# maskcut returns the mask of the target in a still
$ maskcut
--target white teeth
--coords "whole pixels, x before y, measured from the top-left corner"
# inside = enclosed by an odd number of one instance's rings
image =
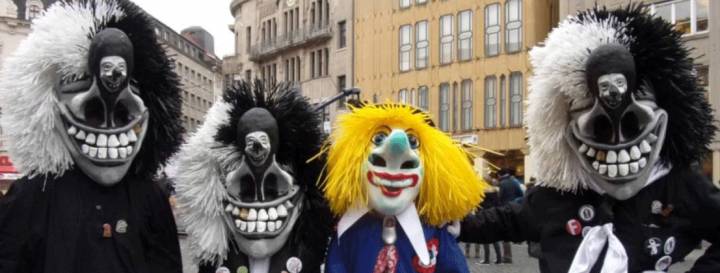
[[[257,224],[257,232],[265,232],[267,227],[267,226],[266,222],[262,221],[258,221]]]
[[[283,206],[282,204],[277,207],[277,213],[279,217],[286,217],[288,216],[288,212],[284,205]]]
[[[619,164],[618,167],[618,171],[620,176],[624,176],[628,175],[629,169],[629,168],[628,164]]]
[[[640,168],[644,168],[646,166],[647,162],[646,158],[642,157],[644,158],[642,158],[638,161],[639,165]]]
[[[602,175],[604,175],[607,171],[607,165],[603,164],[600,164],[599,167],[598,172]]]
[[[120,158],[124,158],[123,159],[127,157],[127,148],[123,147],[124,148],[119,148],[118,150]]]
[[[99,148],[98,151],[98,158],[103,159],[107,158],[107,148]]]
[[[247,232],[254,232],[256,227],[256,222],[252,221],[247,223]]]
[[[114,148],[120,146],[120,143],[116,135],[110,135],[108,139],[108,144],[107,142],[108,147]]]
[[[91,133],[89,133],[86,138],[85,141],[87,144],[94,145],[96,141],[96,137],[95,134]]]
[[[586,144],[582,144],[579,148],[579,152],[581,153],[585,153],[588,149],[588,146]]]
[[[260,209],[258,213],[258,220],[261,221],[267,221],[269,218],[267,211],[264,209]]]
[[[289,200],[284,203],[285,207],[289,209],[294,207],[294,206]]]
[[[592,164],[592,167],[596,170],[598,170],[599,166],[599,162],[598,161],[594,161]]]
[[[73,126],[71,126],[67,131],[68,134],[71,135],[75,135],[77,132],[77,128]]]
[[[108,140],[107,135],[103,134],[99,134],[98,137],[97,142],[97,146],[99,147],[103,147],[107,146],[107,142]]]
[[[275,223],[276,229],[280,229],[282,226],[283,222],[280,220],[279,220],[275,221]]]
[[[630,156],[632,160],[637,160],[641,157],[641,153],[640,149],[636,146],[632,146],[630,150]]]
[[[276,230],[276,226],[274,221],[269,221],[271,222],[267,222],[267,228],[269,232],[274,232]]]
[[[241,226],[241,221],[239,220],[235,220],[235,224],[236,228],[240,228]]]
[[[592,148],[589,148],[586,154],[589,157],[594,157],[596,153],[596,150]]]
[[[618,162],[621,163],[626,163],[630,161],[630,157],[629,153],[625,150],[623,149],[622,151],[621,149],[618,155]]]
[[[138,140],[136,135],[134,131],[133,130],[129,130],[131,131],[128,131],[127,135],[129,142],[134,142]]]
[[[276,209],[274,208],[270,208],[269,210],[268,208],[268,213],[269,219],[273,221],[277,219],[278,217],[278,213]]]
[[[98,148],[94,147],[90,147],[88,155],[91,157],[96,157],[98,153]]]
[[[132,154],[133,152],[133,147],[131,146],[127,146],[129,147],[125,147],[127,148],[127,152],[128,156]]]
[[[650,133],[647,138],[648,142],[653,143],[657,141],[658,137],[652,133]]]
[[[129,142],[127,135],[125,133],[121,133],[118,138],[120,145],[125,146],[126,146],[130,143]]]
[[[225,209],[226,212],[230,212],[234,209],[233,208],[232,204],[228,204]]]
[[[80,130],[75,136],[76,139],[80,140],[84,140],[86,137],[86,133],[84,131]]]
[[[612,178],[616,177],[618,169],[617,170],[617,165],[611,164],[613,165],[608,165],[608,176]]]
[[[89,152],[90,147],[86,144],[83,144],[81,147],[82,153],[84,154],[88,154]]]
[[[639,170],[639,163],[637,162],[633,162],[629,164],[630,172],[634,174],[635,172],[636,174]]]
[[[239,208],[235,207],[236,208],[232,209],[232,215],[237,216],[241,215],[240,214],[240,212]]]
[[[256,210],[251,208],[248,214],[247,220],[252,221],[258,220],[257,219],[258,215]]]
[[[241,231],[245,231],[247,229],[248,223],[244,221],[238,220],[235,221],[240,221],[240,229]]]
[[[606,162],[609,163],[616,163],[617,161],[617,153],[614,151],[608,151],[606,158]]]
[[[652,151],[652,149],[649,143],[645,140],[643,140],[640,145],[640,150],[644,155],[644,153],[648,153]]]
[[[117,159],[118,157],[118,152],[117,148],[109,148],[108,150],[108,154],[111,159]]]

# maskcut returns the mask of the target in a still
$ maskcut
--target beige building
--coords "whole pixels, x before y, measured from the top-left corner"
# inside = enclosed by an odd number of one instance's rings
[[[532,170],[525,170],[528,151],[523,123],[524,101],[527,97],[527,80],[531,72],[527,53],[533,46],[544,39],[557,20],[557,3],[550,0],[466,0],[446,1],[434,0],[372,0],[355,2],[355,86],[361,88],[363,99],[376,102],[399,101],[428,110],[437,126],[465,144],[499,151],[501,155],[486,152],[477,148],[470,149],[484,160],[476,161],[476,170],[483,172],[505,167],[515,168],[519,176],[532,176]]]
[[[312,103],[320,103],[337,94],[340,90],[350,87],[353,80],[353,26],[352,0],[233,0],[229,8],[236,21],[230,27],[235,36],[235,56],[225,58],[226,66],[225,81],[261,79],[268,83],[291,82],[302,88],[303,94],[311,99]],[[329,125],[338,111],[344,108],[344,104],[336,103],[325,108],[324,117],[326,124],[325,129],[329,129]]]
[[[155,19],[156,23],[155,31],[160,41],[166,46],[168,56],[175,62],[176,73],[180,76],[183,90],[182,94],[183,104],[183,121],[187,132],[191,132],[200,126],[204,119],[205,114],[215,100],[215,98],[221,94],[223,86],[222,75],[222,62],[212,53],[212,49],[203,47],[201,43],[189,35],[181,35],[159,21]]]
[[[712,0],[664,0],[660,1],[656,0],[635,1],[625,0],[560,0],[560,14],[562,18],[577,11],[591,8],[596,4],[601,6],[614,7],[624,6],[631,2],[645,2],[656,16],[660,16],[675,25],[676,29],[684,33],[683,37],[689,47],[695,48],[692,54],[696,62],[696,70],[700,79],[700,85],[707,89],[709,98],[715,110],[715,119],[720,120],[718,113],[720,105],[720,58],[720,22],[720,1]],[[711,145],[712,153],[703,164],[703,172],[720,187],[720,138],[716,138]]]

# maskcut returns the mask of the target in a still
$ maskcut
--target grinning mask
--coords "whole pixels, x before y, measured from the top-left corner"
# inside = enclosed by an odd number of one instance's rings
[[[372,138],[371,152],[367,160],[363,162],[363,171],[367,180],[365,184],[369,197],[369,207],[384,215],[397,215],[413,204],[415,199],[418,195],[423,179],[423,167],[420,159],[419,140],[417,136],[413,131],[396,128],[382,127]]]
[[[252,108],[240,117],[237,127],[237,142],[242,150],[242,161],[237,169],[232,171],[227,175],[225,185],[229,198],[225,206],[229,225],[235,227],[236,241],[238,246],[242,252],[253,258],[264,258],[273,255],[285,244],[298,217],[303,197],[299,186],[295,183],[290,167],[281,166],[276,160],[276,155],[279,143],[278,123],[269,111],[263,108]]]
[[[107,28],[96,34],[90,45],[88,61],[89,77],[62,81],[55,87],[55,94],[60,102],[58,106],[60,113],[56,128],[79,168],[100,185],[110,186],[116,184],[125,176],[140,148],[148,126],[148,111],[139,93],[143,92],[132,85],[134,57],[133,46],[127,35],[119,29]]]
[[[607,44],[594,49],[586,63],[587,83],[592,99],[573,101],[570,111],[570,125],[567,130],[566,139],[577,155],[585,171],[589,173],[593,183],[615,198],[623,201],[633,196],[644,187],[659,156],[665,136],[668,119],[667,113],[657,105],[653,88],[648,84],[637,85],[634,58],[624,46],[617,44]]]

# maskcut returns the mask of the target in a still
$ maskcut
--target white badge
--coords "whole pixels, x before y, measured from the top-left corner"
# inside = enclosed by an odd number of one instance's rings
[[[653,200],[651,206],[651,210],[652,214],[660,214],[662,211],[662,203],[659,201],[657,200]]]
[[[664,245],[664,252],[666,255],[670,255],[674,250],[676,245],[676,241],[674,237],[672,236],[666,240],[666,241]]]
[[[216,269],[215,273],[230,273],[230,270],[226,267],[222,266],[224,267],[220,267]]]
[[[645,247],[647,248],[648,252],[651,256],[654,256],[660,254],[660,247],[662,246],[662,242],[659,238],[655,237],[654,237],[647,240],[646,243]]]
[[[595,214],[595,211],[592,205],[583,205],[579,210],[579,216],[582,220],[586,222],[590,221],[594,218]]]
[[[672,263],[672,258],[669,256],[663,256],[663,257],[659,259],[656,263],[655,268],[655,270],[661,271],[665,271],[669,268]]]
[[[126,221],[122,219],[120,220],[118,220],[116,224],[116,232],[120,234],[123,234],[127,232],[128,225]]]
[[[302,263],[300,259],[296,257],[292,257],[287,260],[286,265],[287,268],[290,273],[299,273],[302,269]]]

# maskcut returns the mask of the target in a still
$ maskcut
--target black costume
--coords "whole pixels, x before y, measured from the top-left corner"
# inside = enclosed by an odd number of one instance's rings
[[[523,203],[482,211],[465,219],[461,226],[460,240],[486,243],[500,240],[539,241],[541,246],[540,268],[542,273],[588,272],[666,272],[672,263],[681,260],[704,239],[712,244],[690,271],[696,273],[720,272],[720,191],[690,166],[703,159],[715,131],[710,107],[696,81],[692,60],[682,42],[681,34],[660,18],[651,16],[643,6],[631,5],[624,9],[610,11],[597,8],[567,19],[549,35],[543,46],[534,48],[530,55],[535,74],[532,79],[527,117],[530,150],[539,176],[539,185],[530,191]]]
[[[96,272],[119,273],[181,273],[182,269],[176,226],[168,198],[153,180],[156,172],[178,148],[183,131],[180,121],[181,102],[178,78],[164,50],[157,40],[151,19],[133,3],[123,0],[57,2],[33,22],[33,31],[6,62],[0,75],[0,106],[3,110],[2,123],[11,157],[24,177],[14,182],[6,197],[0,200],[0,273],[79,273]]]

